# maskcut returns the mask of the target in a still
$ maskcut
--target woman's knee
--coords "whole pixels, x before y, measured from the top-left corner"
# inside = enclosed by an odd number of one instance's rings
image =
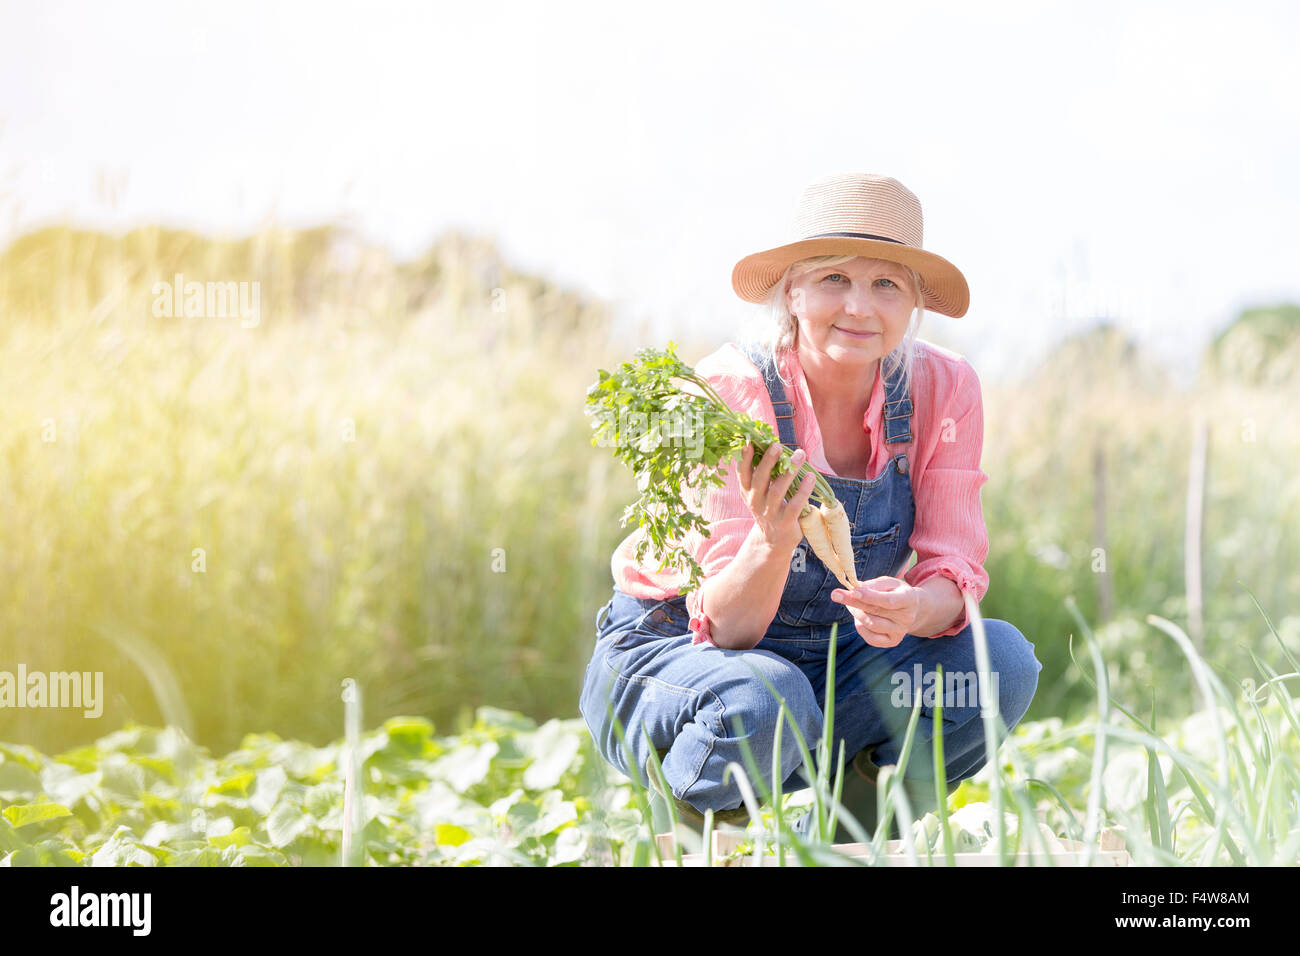
[[[1037,687],[1038,679],[1042,666],[1036,657],[1033,646],[1015,626],[1003,620],[985,619],[984,626],[989,649],[990,669],[997,677],[1000,711],[1008,728],[1013,727],[1028,709]]]
[[[758,727],[775,728],[783,706],[810,747],[813,741],[808,735],[819,732],[822,715],[809,681],[796,665],[768,651],[752,650],[744,653],[737,659],[741,662],[728,686],[722,689],[725,711],[733,719],[738,718],[746,725],[745,732]],[[787,734],[785,738],[793,743],[793,737]]]
[[[683,786],[682,797],[700,807],[729,808],[739,805],[740,792],[735,781],[726,781],[726,767],[733,763],[748,768],[751,757],[765,777],[778,763],[783,780],[802,764],[800,741],[812,750],[821,732],[822,714],[808,679],[793,663],[767,651],[728,652],[724,679],[711,684],[711,692],[718,705],[715,717],[708,720],[712,732],[696,774]]]

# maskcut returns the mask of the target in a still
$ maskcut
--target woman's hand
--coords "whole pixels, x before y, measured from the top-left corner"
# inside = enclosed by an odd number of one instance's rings
[[[787,501],[785,496],[796,474],[805,461],[806,454],[802,448],[792,454],[788,472],[773,479],[771,473],[782,452],[781,442],[772,442],[756,466],[752,464],[753,447],[747,443],[742,453],[737,472],[741,491],[763,537],[772,548],[783,554],[791,554],[804,536],[797,519],[808,501],[815,484],[815,475],[810,471],[804,478],[793,498]]]
[[[837,589],[831,592],[831,600],[846,605],[852,614],[857,631],[869,645],[886,648],[896,646],[908,633],[913,633],[917,623],[923,616],[926,594],[919,588],[914,587],[895,577],[883,576],[864,582],[855,590]]]

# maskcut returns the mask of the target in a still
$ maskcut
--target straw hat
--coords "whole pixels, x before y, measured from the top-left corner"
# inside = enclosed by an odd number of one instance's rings
[[[876,175],[846,173],[829,176],[809,186],[802,195],[791,230],[791,243],[747,256],[738,262],[733,271],[733,288],[744,301],[763,303],[790,263],[813,256],[846,254],[888,260],[911,266],[921,277],[924,308],[954,317],[964,316],[969,304],[969,289],[963,274],[947,260],[922,248],[923,223],[921,205],[916,196],[895,179]]]

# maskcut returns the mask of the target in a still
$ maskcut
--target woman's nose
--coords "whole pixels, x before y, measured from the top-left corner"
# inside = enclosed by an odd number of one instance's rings
[[[845,303],[845,312],[853,316],[863,316],[869,314],[872,307],[871,297],[869,291],[852,290],[847,297]]]

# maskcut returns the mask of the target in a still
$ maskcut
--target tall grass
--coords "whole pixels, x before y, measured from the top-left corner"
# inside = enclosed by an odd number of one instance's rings
[[[1111,683],[1135,700],[1159,686],[1168,716],[1183,716],[1196,687],[1177,648],[1144,625],[1152,612],[1185,625],[1184,536],[1188,470],[1194,423],[1201,418],[1209,424],[1208,476],[1203,539],[1206,642],[1198,651],[1236,673],[1250,673],[1252,656],[1272,644],[1240,582],[1245,582],[1269,606],[1289,608],[1300,587],[1300,486],[1292,464],[1300,447],[1300,423],[1291,411],[1300,399],[1300,384],[1257,389],[1228,381],[1199,381],[1190,391],[1174,386],[1154,363],[1135,359],[1105,329],[1059,354],[1021,380],[985,387],[984,505],[991,547],[986,566],[992,582],[982,608],[987,616],[1013,621],[1034,644],[1045,669],[1028,720],[1078,712],[1089,705],[1093,692],[1071,663],[1066,642],[1075,625],[1064,600],[1073,595],[1082,613],[1096,624],[1096,637],[1109,662]],[[1114,596],[1111,620],[1102,619],[1099,597],[1104,578]],[[1099,493],[1105,502],[1105,540],[1098,540],[1094,510]],[[1300,638],[1300,616],[1290,615],[1279,626],[1290,641]],[[1098,488],[1094,465],[1099,450],[1104,458],[1104,488]]]
[[[259,273],[203,272],[200,263],[150,262],[98,314],[83,289],[94,269],[73,254],[47,279],[81,310],[53,316],[6,311],[0,330],[0,504],[0,659],[3,669],[104,671],[108,705],[97,723],[65,711],[0,711],[0,737],[54,749],[91,739],[128,718],[155,725],[168,716],[138,658],[162,662],[179,687],[200,741],[216,748],[233,747],[246,732],[262,729],[322,742],[336,735],[339,678],[355,676],[375,717],[420,711],[444,723],[483,702],[538,714],[571,709],[593,612],[604,601],[621,505],[615,463],[594,454],[581,410],[586,370],[599,364],[600,329],[548,289],[539,294],[525,278],[498,277],[509,311],[495,312],[488,288],[477,299],[460,284],[433,284],[421,308],[386,321],[405,306],[404,294],[359,315],[352,302],[310,318],[267,311],[255,329],[222,318],[158,319],[151,313],[150,283],[180,269],[192,277],[255,282]]]

